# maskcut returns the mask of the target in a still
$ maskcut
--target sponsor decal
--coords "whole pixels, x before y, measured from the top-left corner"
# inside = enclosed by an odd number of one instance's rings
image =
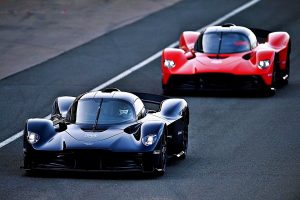
[[[214,64],[218,64],[222,63],[222,60],[218,59],[214,59],[210,62]]]
[[[97,136],[97,134],[93,133],[87,133],[83,136],[89,138],[96,138]]]

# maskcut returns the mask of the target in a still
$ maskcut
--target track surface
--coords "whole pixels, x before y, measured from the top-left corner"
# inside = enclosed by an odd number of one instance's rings
[[[228,95],[217,94],[185,97],[191,108],[190,138],[189,155],[185,161],[179,162],[172,160],[168,163],[167,172],[163,177],[154,179],[134,174],[47,174],[36,177],[28,177],[19,169],[22,159],[22,145],[20,139],[0,149],[0,199],[154,199],[296,199],[300,199],[300,81],[299,60],[296,56],[300,54],[299,42],[300,28],[300,8],[295,0],[278,1],[264,0],[228,20],[236,24],[273,30],[283,30],[289,32],[294,43],[291,58],[291,75],[290,84],[279,91],[276,96],[269,98],[261,98],[244,94]],[[40,65],[0,81],[0,107],[1,111],[0,124],[1,131],[0,142],[20,130],[28,117],[43,117],[50,113],[52,101],[59,95],[75,95],[93,88],[158,51],[178,39],[180,33],[185,30],[195,30],[215,20],[246,2],[238,0],[226,1],[225,5],[220,5],[222,1],[200,1],[186,0],[135,23],[107,34],[73,50]],[[156,93],[161,93],[160,82],[160,60],[158,59],[142,69],[112,85],[123,90]]]

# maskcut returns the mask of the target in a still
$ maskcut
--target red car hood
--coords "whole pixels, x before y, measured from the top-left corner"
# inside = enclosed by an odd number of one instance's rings
[[[198,54],[195,58],[188,61],[180,68],[176,71],[180,74],[186,74],[209,73],[220,73],[243,74],[253,74],[257,70],[256,66],[251,63],[250,60],[246,60],[241,57],[245,54],[243,54],[223,55],[219,57],[215,56],[217,55]]]

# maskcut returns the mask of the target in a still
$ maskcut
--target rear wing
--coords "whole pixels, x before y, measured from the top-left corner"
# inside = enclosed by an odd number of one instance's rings
[[[254,33],[256,37],[258,42],[260,43],[264,43],[268,41],[268,36],[272,31],[262,29],[254,28],[250,28],[250,30]]]
[[[146,93],[132,92],[131,93],[139,97],[143,102],[145,106],[146,110],[152,110],[159,111],[160,109],[161,103],[165,100],[170,98],[165,96],[159,95]]]
[[[160,110],[161,105],[163,101],[169,99],[169,97],[153,94],[146,93],[134,92],[130,92],[130,93],[135,95],[141,99],[144,104],[146,110],[153,110],[157,112]],[[115,88],[107,88],[103,90],[98,90],[104,92],[109,92],[120,91],[119,89]]]
[[[189,122],[189,111],[187,103],[184,99],[176,98],[171,98],[164,96],[152,94],[144,93],[134,93],[133,91],[133,95],[134,94],[140,98],[143,102],[147,111],[151,110],[149,111],[153,110],[157,112],[160,112],[160,115],[166,117],[164,118],[173,119],[178,119],[178,117],[184,117],[185,121],[186,119],[188,124]],[[152,108],[155,107],[157,108]]]

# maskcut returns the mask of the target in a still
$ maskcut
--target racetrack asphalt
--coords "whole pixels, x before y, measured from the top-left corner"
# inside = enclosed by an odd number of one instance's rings
[[[83,44],[108,32],[134,22],[152,13],[174,4],[180,0],[166,0],[162,1],[150,0],[116,0],[112,1],[102,0],[77,1],[61,0],[42,1],[38,0],[17,1],[6,0],[0,0],[0,79],[21,71],[43,62],[60,54]]]
[[[188,102],[191,110],[189,131],[190,137],[188,158],[184,161],[169,160],[166,174],[162,177],[153,179],[135,174],[49,174],[32,177],[25,176],[23,171],[19,169],[22,159],[22,143],[20,139],[0,149],[0,191],[1,199],[115,199],[261,199],[300,199],[300,193],[300,113],[300,80],[297,55],[299,55],[300,9],[296,0],[279,1],[263,0],[252,7],[230,18],[230,22],[244,26],[287,31],[292,36],[291,73],[290,85],[280,89],[274,97],[265,98],[243,94],[223,95],[223,94],[183,96]],[[26,119],[30,117],[44,117],[50,113],[52,101],[59,95],[77,95],[95,87],[167,46],[178,39],[181,32],[185,30],[195,30],[213,21],[248,1],[231,0],[220,6],[222,1],[199,1],[187,0],[151,15],[132,24],[114,31],[37,66],[0,81],[0,108],[2,114],[0,118],[1,141],[22,129]],[[161,93],[160,78],[160,60],[157,59],[146,66],[112,85],[126,91],[134,91],[154,93]]]

